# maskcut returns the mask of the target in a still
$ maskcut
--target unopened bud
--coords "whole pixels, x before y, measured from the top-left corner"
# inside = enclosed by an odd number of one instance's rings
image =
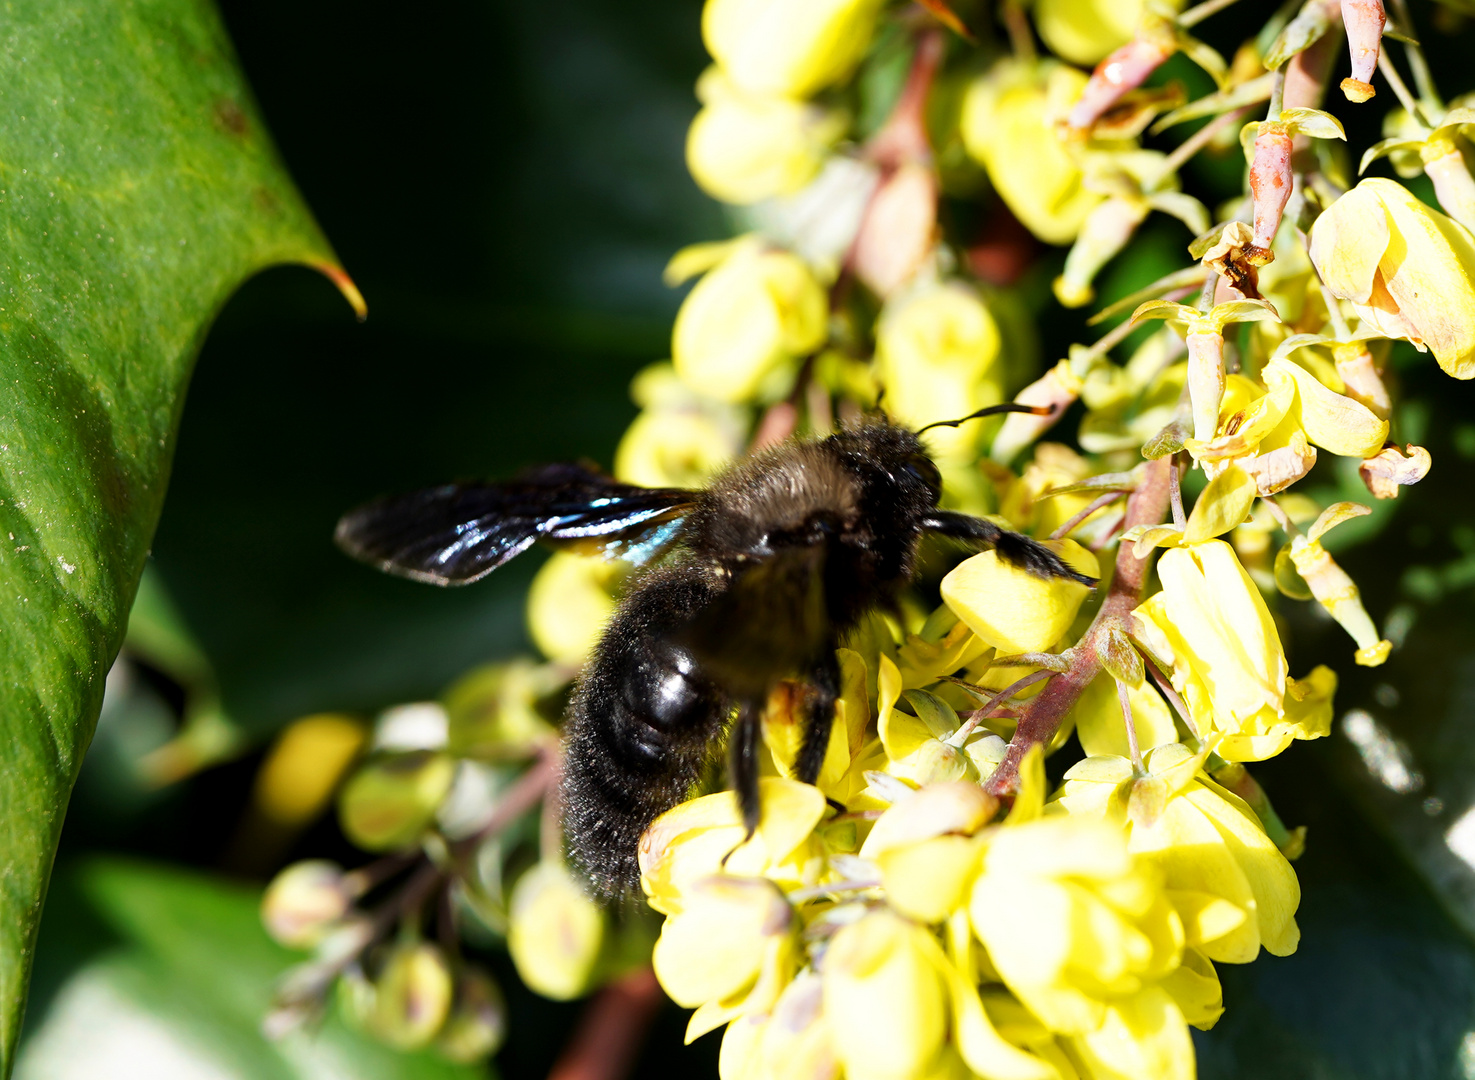
[[[1069,114],[1068,125],[1077,130],[1088,129],[1127,92],[1139,86],[1177,49],[1170,29],[1154,27],[1111,53],[1096,66],[1079,100]]]
[[[586,992],[603,944],[605,925],[602,909],[585,893],[563,865],[544,860],[521,876],[510,897],[508,948],[520,977],[530,989],[553,1000],[569,1000]]]
[[[428,943],[395,946],[376,981],[372,1028],[374,1035],[398,1049],[417,1049],[429,1044],[445,1024],[450,1010],[453,991],[452,976],[440,948]]]
[[[1187,383],[1194,422],[1194,439],[1204,442],[1213,440],[1217,432],[1219,412],[1226,384],[1226,377],[1223,364],[1223,339],[1221,331],[1189,333],[1186,339],[1189,355],[1187,374]]]
[[[1293,186],[1291,163],[1293,139],[1281,124],[1265,123],[1260,128],[1254,142],[1254,152],[1249,174],[1253,200],[1254,235],[1253,247],[1245,253],[1250,263],[1258,267],[1275,259],[1271,248]]]
[[[452,785],[457,764],[449,757],[431,750],[384,756],[370,761],[355,774],[340,796],[339,811],[341,827],[352,842],[370,851],[392,850],[414,842],[431,821]]]
[[[470,1064],[484,1060],[496,1052],[504,1042],[507,1026],[506,1003],[500,988],[487,973],[475,968],[466,967],[457,981],[454,1007],[434,1046],[440,1055],[454,1062]]]
[[[1370,81],[1379,59],[1381,38],[1386,21],[1383,0],[1341,0],[1342,17],[1347,34],[1351,64],[1351,77],[1342,81],[1341,88],[1348,100],[1357,103],[1365,102],[1376,95]]]
[[[347,914],[353,898],[340,867],[328,861],[314,860],[293,864],[277,875],[263,895],[261,913],[266,930],[275,941],[288,948],[305,949],[314,947]]]

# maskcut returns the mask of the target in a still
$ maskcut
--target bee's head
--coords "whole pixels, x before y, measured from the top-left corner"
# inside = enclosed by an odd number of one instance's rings
[[[942,482],[938,468],[926,452],[917,433],[910,428],[883,420],[869,419],[861,425],[841,431],[827,440],[865,489],[878,496],[886,488],[891,496],[886,500],[930,508],[936,506],[941,496]]]

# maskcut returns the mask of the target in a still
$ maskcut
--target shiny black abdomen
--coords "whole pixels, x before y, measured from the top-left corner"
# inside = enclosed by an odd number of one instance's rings
[[[638,879],[636,858],[639,836],[654,818],[684,799],[720,750],[722,733],[731,707],[727,695],[703,676],[692,655],[678,644],[681,629],[723,591],[721,576],[688,562],[654,571],[633,590],[614,616],[582,678],[567,721],[562,800],[571,857],[601,891],[610,896],[628,891]]]

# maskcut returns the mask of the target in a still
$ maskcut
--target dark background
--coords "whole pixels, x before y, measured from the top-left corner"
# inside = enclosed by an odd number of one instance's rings
[[[340,557],[329,540],[339,513],[375,493],[583,455],[607,462],[634,410],[625,393],[630,375],[666,352],[678,296],[660,283],[660,268],[680,245],[727,234],[727,219],[687,178],[681,148],[703,64],[697,0],[575,0],[557,6],[457,0],[415,7],[334,0],[226,0],[222,13],[287,164],[371,307],[360,325],[327,282],[306,270],[273,270],[245,286],[210,332],[189,397],[170,491],[153,564],[215,666],[230,716],[260,741],[292,718],[317,710],[368,710],[432,695],[470,665],[525,649],[521,604],[537,560],[522,560],[471,590],[441,591],[377,575]],[[1228,1011],[1216,1030],[1197,1039],[1203,1078],[1475,1078],[1475,874],[1444,843],[1445,830],[1475,801],[1475,632],[1468,614],[1475,574],[1475,514],[1470,508],[1475,396],[1409,349],[1396,354],[1407,392],[1427,405],[1399,416],[1402,434],[1434,452],[1435,470],[1342,554],[1381,626],[1393,610],[1412,628],[1385,669],[1353,669],[1349,639],[1307,605],[1284,602],[1293,674],[1325,661],[1344,675],[1337,709],[1366,708],[1401,745],[1420,784],[1400,794],[1381,783],[1341,732],[1256,769],[1288,825],[1309,825],[1298,954],[1221,968]],[[33,1026],[67,975],[111,942],[67,870],[95,851],[131,853],[214,871],[223,866],[259,753],[158,794],[122,796],[104,761],[89,761],[68,825],[38,960]],[[507,1077],[543,1076],[579,1012],[520,992],[505,963],[514,1034],[496,1064]],[[1103,279],[1103,298],[1122,295],[1179,263],[1187,230],[1156,218]],[[667,1007],[636,1075],[715,1075],[715,1037],[681,1050],[682,1012]],[[1042,313],[1042,355],[1051,360],[1087,333],[1080,318],[1049,307],[1048,286],[1063,254],[1044,251],[1018,288],[1025,306]],[[1469,38],[1433,32],[1423,4],[1414,8],[1446,95],[1470,90]],[[1271,7],[1245,0],[1200,29],[1228,55]],[[1238,190],[1243,162],[1233,152],[1191,174],[1209,207]],[[1327,461],[1316,475],[1322,496],[1366,499],[1352,474]],[[1378,138],[1376,114],[1335,102],[1356,151]],[[292,855],[347,854],[330,824],[307,835]],[[1177,62],[1166,72],[1208,87],[1190,67]]]

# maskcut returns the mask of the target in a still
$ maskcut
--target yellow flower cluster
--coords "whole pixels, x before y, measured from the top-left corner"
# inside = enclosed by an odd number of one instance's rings
[[[731,792],[702,796],[660,817],[641,842],[642,884],[650,905],[667,918],[652,957],[659,980],[675,1001],[693,1009],[689,1039],[724,1025],[722,1080],[815,1077],[1189,1078],[1195,1074],[1188,1026],[1211,1027],[1223,1009],[1213,962],[1244,963],[1264,949],[1281,956],[1296,949],[1299,888],[1289,864],[1249,805],[1212,779],[1216,749],[1255,759],[1329,730],[1331,675],[1321,668],[1302,684],[1290,681],[1263,601],[1223,543],[1212,541],[1169,554],[1226,560],[1238,572],[1223,588],[1216,570],[1167,574],[1156,600],[1176,613],[1141,636],[1190,705],[1176,725],[1166,701],[1144,678],[1129,689],[1130,718],[1125,720],[1103,674],[1072,713],[1087,753],[1048,800],[1039,748],[1025,760],[1022,786],[1007,815],[981,785],[1002,758],[1011,720],[975,706],[1040,664],[1012,658],[1066,641],[1087,590],[1070,582],[1042,582],[982,554],[962,564],[944,583],[945,605],[906,636],[877,620],[867,638],[875,656],[842,650],[843,690],[823,771],[815,788],[788,778],[798,742],[791,694],[774,694],[765,721],[766,765],[759,830],[747,839]],[[1255,699],[1220,701],[1213,678],[1230,678]],[[1079,569],[1096,569],[1090,553],[1066,540],[1060,553]],[[1127,724],[1147,751],[1136,766],[1128,756]],[[1159,626],[1174,627],[1170,652]]]

